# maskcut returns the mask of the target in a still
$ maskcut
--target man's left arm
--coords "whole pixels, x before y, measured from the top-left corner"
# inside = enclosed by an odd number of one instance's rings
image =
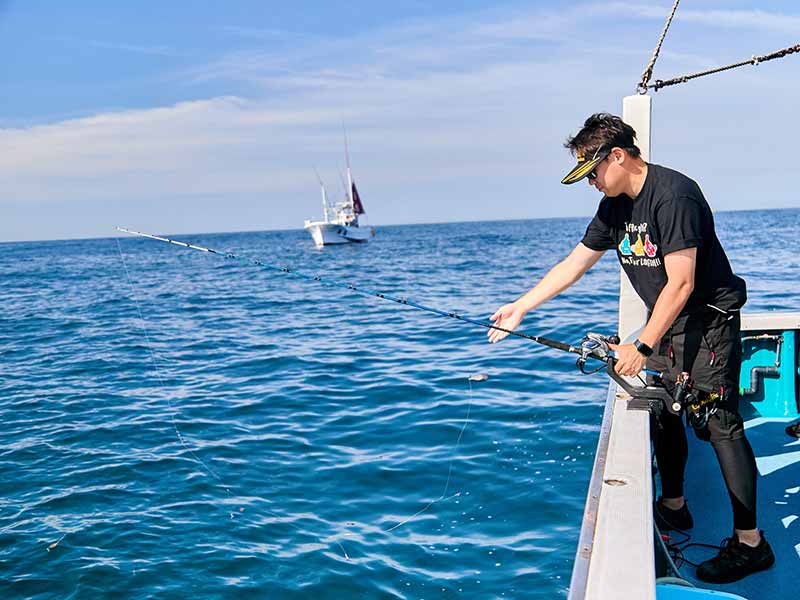
[[[668,280],[657,300],[650,318],[639,336],[639,341],[654,349],[663,336],[683,309],[694,288],[697,248],[692,247],[676,251],[666,255],[664,261]],[[645,366],[647,358],[639,352],[633,344],[611,345],[611,349],[615,350],[617,354],[616,372],[624,376],[636,376]]]

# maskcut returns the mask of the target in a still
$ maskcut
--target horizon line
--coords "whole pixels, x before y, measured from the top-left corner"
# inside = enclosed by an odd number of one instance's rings
[[[376,229],[380,227],[402,227],[426,225],[448,225],[478,223],[491,223],[552,220],[559,219],[588,219],[593,215],[575,215],[573,216],[557,216],[502,219],[473,219],[450,221],[415,222],[409,223],[387,223],[383,225],[368,224]],[[0,240],[0,245],[7,244],[15,244],[38,243],[80,241],[101,240],[123,238],[131,236],[124,234],[119,235],[97,236],[92,235],[67,238],[4,240]],[[197,232],[189,232],[173,234],[162,234],[180,236],[215,235],[248,233],[269,233],[299,231],[304,231],[303,227],[286,227],[288,228],[265,229],[251,229]],[[800,207],[774,207],[770,208],[738,209],[726,209],[712,210],[712,214],[725,213],[774,211],[791,210],[800,210]],[[116,224],[115,229],[122,226]]]

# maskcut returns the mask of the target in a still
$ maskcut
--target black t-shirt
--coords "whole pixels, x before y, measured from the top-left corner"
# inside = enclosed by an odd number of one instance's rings
[[[739,308],[746,302],[746,285],[744,280],[734,274],[715,232],[713,215],[697,183],[678,172],[658,165],[648,164],[648,172],[642,189],[634,200],[624,194],[614,197],[603,197],[597,212],[587,229],[582,243],[592,250],[601,251],[616,249],[619,260],[634,288],[651,312],[667,280],[663,257],[667,254],[687,248],[697,248],[694,289],[682,313],[687,314],[709,305],[726,311]]]

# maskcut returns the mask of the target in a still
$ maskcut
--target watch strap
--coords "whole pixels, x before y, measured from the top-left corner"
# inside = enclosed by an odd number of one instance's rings
[[[638,338],[634,341],[634,345],[639,353],[646,357],[650,357],[653,353],[653,349],[649,346],[638,339]]]

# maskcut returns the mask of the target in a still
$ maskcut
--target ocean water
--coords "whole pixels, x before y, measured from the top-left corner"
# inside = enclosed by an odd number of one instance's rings
[[[490,346],[480,328],[250,265],[149,240],[118,239],[1,244],[0,269],[0,598],[414,598],[565,598],[608,384],[604,375],[579,375],[572,357],[514,337]],[[543,220],[381,227],[372,244],[316,249],[303,231],[175,236],[185,240],[483,318],[530,287],[579,240],[588,219]],[[800,210],[717,213],[718,232],[736,271],[749,281],[749,310],[798,309]],[[574,343],[587,331],[615,331],[618,266],[609,255],[571,290],[528,316],[520,329]],[[487,381],[469,382],[473,374],[488,374]]]

